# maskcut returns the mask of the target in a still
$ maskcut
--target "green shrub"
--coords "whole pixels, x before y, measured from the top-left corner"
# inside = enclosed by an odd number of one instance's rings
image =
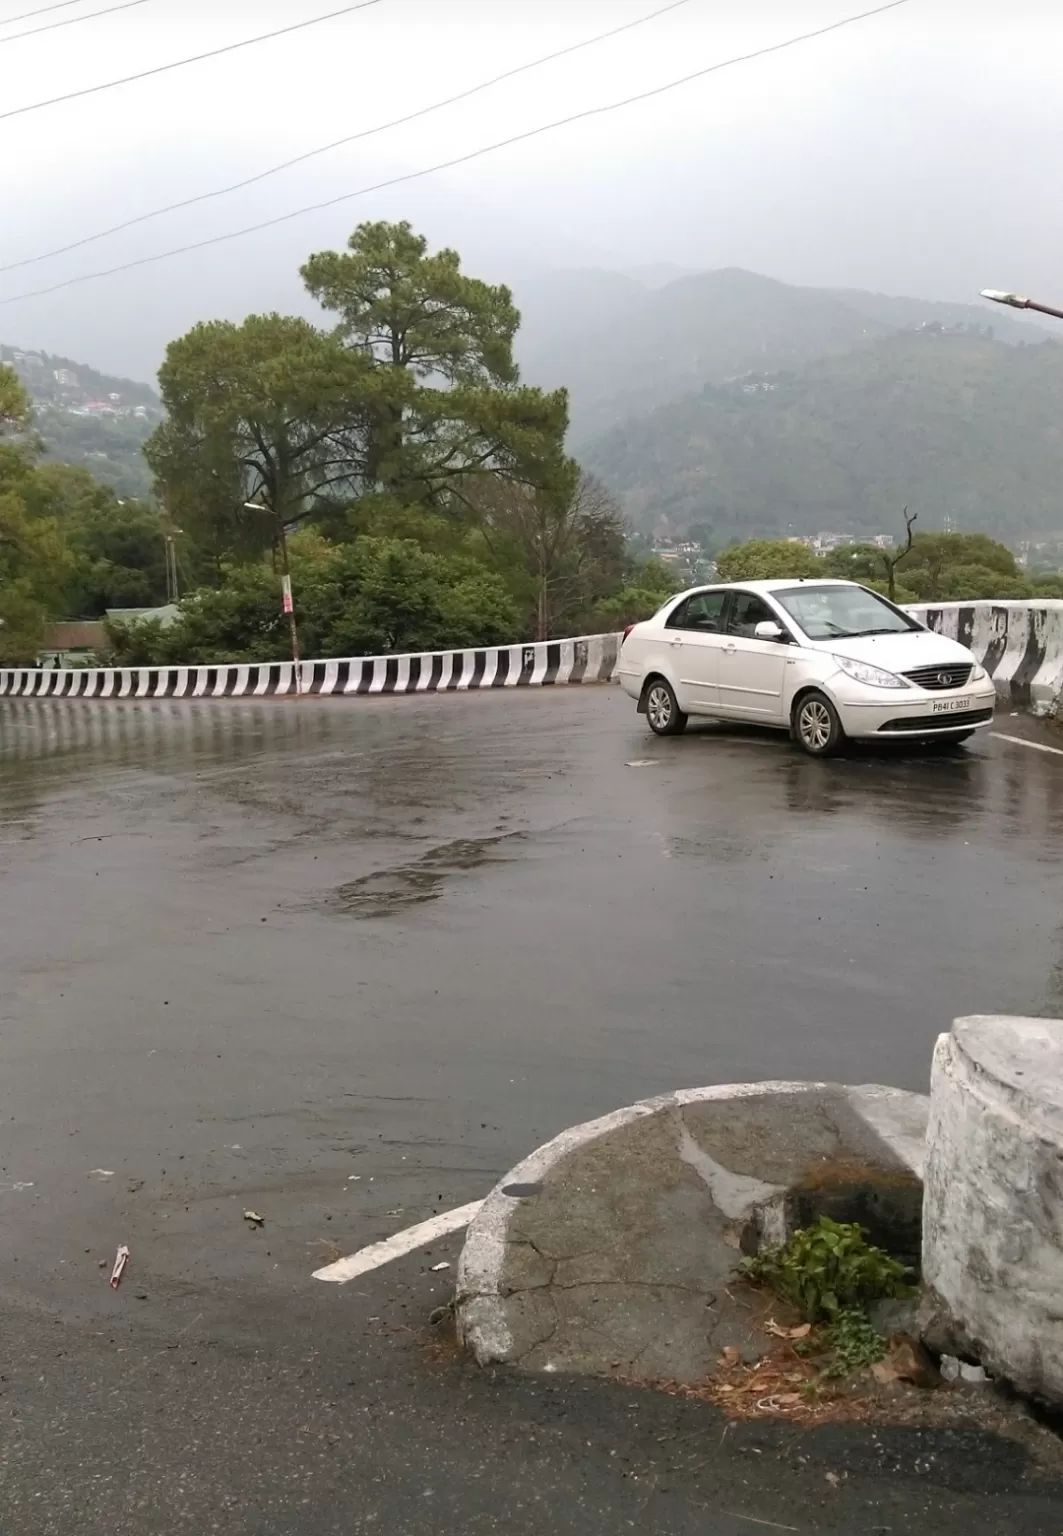
[[[881,1298],[900,1298],[910,1295],[912,1272],[881,1249],[868,1243],[866,1230],[857,1224],[838,1223],[823,1215],[815,1225],[795,1232],[785,1246],[766,1249],[739,1265],[744,1277],[766,1286],[797,1308],[808,1322],[837,1324],[844,1314]]]

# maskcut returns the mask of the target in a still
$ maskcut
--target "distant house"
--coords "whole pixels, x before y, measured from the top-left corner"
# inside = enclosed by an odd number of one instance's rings
[[[79,384],[79,379],[77,374],[71,370],[67,369],[59,369],[54,371],[54,377],[57,384],[64,388],[77,388]]]
[[[178,619],[180,610],[175,603],[148,608],[112,608],[105,611],[107,620],[127,624],[140,621],[158,621],[163,628],[168,628]]]
[[[69,621],[55,624],[48,630],[38,654],[38,661],[42,667],[65,666],[83,664],[98,654],[107,650],[109,643],[102,621]]]

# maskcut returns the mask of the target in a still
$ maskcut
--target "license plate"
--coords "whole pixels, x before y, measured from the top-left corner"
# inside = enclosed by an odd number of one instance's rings
[[[949,713],[957,711],[967,711],[971,706],[971,701],[969,697],[961,697],[934,701],[932,705],[932,713]]]

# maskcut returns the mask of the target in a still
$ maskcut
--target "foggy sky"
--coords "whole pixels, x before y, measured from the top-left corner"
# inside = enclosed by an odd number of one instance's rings
[[[340,246],[360,219],[407,217],[436,244],[456,245],[471,272],[515,287],[547,269],[673,262],[695,270],[738,265],[788,281],[971,301],[982,286],[1018,289],[1063,302],[1063,208],[1057,193],[1063,8],[1052,0],[912,0],[900,9],[680,88],[643,104],[562,129],[448,171],[198,253],[0,308],[0,341],[62,353],[112,372],[150,378],[168,340],[196,321],[266,309],[313,311],[296,271],[311,250]],[[523,62],[658,8],[665,0],[384,0],[372,9],[156,78],[0,122],[0,263],[18,260],[164,203],[208,190],[332,139],[384,122]],[[850,15],[873,0],[691,0],[671,14],[419,121],[328,154],[244,191],[147,224],[58,259],[0,275],[0,299],[231,229],[402,173]],[[115,2],[95,0],[5,28],[4,19],[37,7],[28,0],[0,0],[0,112],[337,9],[342,0],[158,0],[100,19],[7,43],[9,34]]]

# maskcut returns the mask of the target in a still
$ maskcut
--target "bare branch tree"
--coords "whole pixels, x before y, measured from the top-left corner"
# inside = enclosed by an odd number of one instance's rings
[[[896,570],[901,561],[911,552],[914,540],[914,525],[917,520],[918,512],[910,514],[906,505],[902,513],[906,530],[906,540],[903,547],[895,554],[891,556],[883,553],[883,559],[888,585],[888,595],[891,601],[896,601]]]

